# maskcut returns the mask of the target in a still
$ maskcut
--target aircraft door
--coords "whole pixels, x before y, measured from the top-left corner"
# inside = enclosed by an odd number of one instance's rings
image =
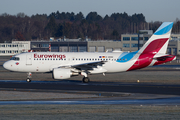
[[[32,55],[31,54],[27,54],[26,57],[26,65],[32,65]]]

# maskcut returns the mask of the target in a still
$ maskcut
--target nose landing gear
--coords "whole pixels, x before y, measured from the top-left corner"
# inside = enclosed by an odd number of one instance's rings
[[[28,74],[27,72],[27,77],[26,81],[29,82],[31,82],[32,74],[30,71]]]

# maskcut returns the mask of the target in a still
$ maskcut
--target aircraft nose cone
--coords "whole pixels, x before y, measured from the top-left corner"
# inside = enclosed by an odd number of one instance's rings
[[[3,65],[3,68],[5,68],[5,70],[7,66],[6,61]]]
[[[9,69],[9,65],[6,61],[3,65],[4,68],[8,70]]]

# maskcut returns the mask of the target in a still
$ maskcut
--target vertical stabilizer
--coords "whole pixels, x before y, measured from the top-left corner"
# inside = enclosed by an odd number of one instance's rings
[[[143,68],[149,66],[156,65],[171,61],[175,59],[177,57],[170,55],[166,55],[167,47],[169,42],[170,34],[171,36],[171,31],[173,26],[173,22],[164,22],[156,31],[150,38],[143,46],[134,57],[135,61],[133,65],[128,69],[128,71],[131,70]]]
[[[168,44],[169,43],[169,39],[171,34],[171,31],[173,26],[173,22],[164,22],[156,31],[144,45],[139,51],[139,53],[147,53],[158,54],[156,53],[164,54],[166,53]]]

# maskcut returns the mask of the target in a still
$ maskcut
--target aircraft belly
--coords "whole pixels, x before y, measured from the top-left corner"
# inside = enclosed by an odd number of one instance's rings
[[[110,62],[105,64],[104,67],[105,70],[106,68],[107,72],[123,72],[128,70],[134,63],[134,61],[131,61],[123,63],[115,62],[110,63]]]

